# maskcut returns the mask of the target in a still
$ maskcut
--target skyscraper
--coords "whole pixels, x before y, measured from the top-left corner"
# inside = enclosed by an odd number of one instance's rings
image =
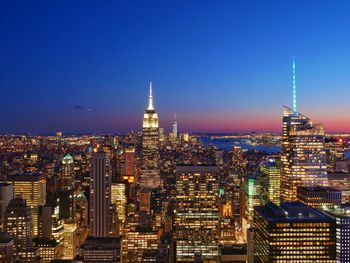
[[[129,147],[125,149],[125,172],[123,176],[123,179],[128,181],[129,183],[133,183],[135,178],[135,150],[133,147]]]
[[[205,260],[218,260],[219,223],[219,210],[218,206],[219,186],[219,167],[215,166],[176,166],[176,199],[175,220],[176,258],[176,262],[193,262],[196,254],[200,254]]]
[[[174,113],[173,129],[173,131],[174,136],[177,136],[178,131],[177,130],[177,126],[176,113]]]
[[[74,162],[73,158],[70,154],[66,154],[62,160],[62,171],[61,184],[61,188],[64,190],[69,190],[74,188]]]
[[[26,201],[27,205],[31,208],[32,224],[31,229],[34,237],[38,235],[38,210],[40,205],[44,205],[46,202],[46,179],[43,174],[35,173],[31,173],[29,174],[20,174],[12,175],[9,177],[13,184],[14,188],[14,196],[21,196]]]
[[[336,224],[336,257],[337,263],[348,262],[350,262],[350,233],[349,229],[350,221],[350,208],[348,207],[341,207],[337,206],[336,208],[329,209],[325,209],[325,212],[328,214],[335,220]]]
[[[38,219],[39,225],[38,234],[39,232],[39,237],[44,238],[51,239],[55,239],[58,243],[62,243],[63,239],[63,234],[64,226],[62,220],[59,219],[59,206],[57,205],[45,205],[39,207],[39,215]]]
[[[32,218],[31,214],[31,210],[29,206],[28,207],[26,201],[21,197],[16,197],[11,200],[6,210],[5,221],[5,230],[8,234],[14,238],[14,254],[21,259],[30,261],[32,259],[36,258],[39,252],[35,250],[32,245],[32,232],[31,228],[32,226],[31,222]]]
[[[109,230],[110,217],[111,195],[111,172],[109,159],[107,155],[103,150],[101,146],[96,153],[94,153],[92,161],[91,181],[90,198],[90,235],[94,237],[108,237],[110,229]]]
[[[123,182],[118,182],[116,183],[112,183],[111,188],[111,203],[115,205],[116,205],[116,207],[118,215],[118,218],[123,224],[126,218],[126,207],[127,203],[126,192],[126,184]]]
[[[258,263],[281,262],[315,262],[326,263],[335,262],[336,255],[336,251],[335,247],[336,239],[335,220],[326,214],[307,206],[300,202],[286,202],[278,206],[270,202],[265,206],[257,207],[255,211],[254,226],[255,230],[254,237],[254,262]]]
[[[142,140],[142,162],[141,187],[144,188],[151,188],[151,189],[160,187],[160,181],[159,158],[160,160],[159,151],[159,133],[158,116],[153,105],[152,82],[150,82],[150,88],[149,101],[148,106],[144,115],[143,121]]]
[[[280,167],[279,162],[277,162],[273,159],[269,159],[269,160],[261,165],[260,170],[260,197],[263,204],[265,204],[269,202],[274,202],[272,203],[279,204],[280,202]]]
[[[78,231],[77,224],[75,223],[64,223],[64,242],[63,255],[63,259],[74,259],[78,252],[79,247],[76,245],[79,244],[79,237],[80,235]]]
[[[282,138],[282,144],[281,161],[282,165],[281,174],[281,192],[282,200],[287,201],[297,201],[297,186],[328,186],[327,175],[327,169],[325,145],[325,134],[322,124],[313,124],[311,120],[298,112],[296,107],[295,84],[295,64],[293,59],[293,109],[283,106],[283,113]]]
[[[284,106],[283,111],[282,151],[281,156],[282,167],[281,172],[281,196],[284,201],[293,201],[297,200],[297,186],[328,186],[327,173],[326,153],[324,144],[325,136],[323,126],[320,124],[313,124],[310,119]]]

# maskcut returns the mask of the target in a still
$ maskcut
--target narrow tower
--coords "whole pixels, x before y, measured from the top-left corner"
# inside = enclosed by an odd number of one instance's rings
[[[107,154],[104,152],[102,147],[93,155],[92,162],[92,167],[90,180],[91,184],[90,195],[90,235],[94,237],[108,237],[110,229],[110,221],[111,189],[111,173],[110,162]]]
[[[158,116],[153,104],[152,83],[150,80],[149,91],[149,96],[148,105],[144,114],[143,122],[142,139],[142,163],[141,186],[143,188],[158,188],[160,185],[160,181],[159,158],[160,160],[159,151],[159,133]]]
[[[297,201],[297,188],[301,186],[328,186],[326,157],[325,142],[325,136],[324,129],[322,124],[313,124],[311,119],[297,112],[295,75],[295,61],[293,56],[293,105],[292,109],[285,106],[283,108],[281,151],[281,195],[282,201]]]
[[[177,126],[176,113],[174,113],[173,129],[173,132],[174,136],[177,136]]]

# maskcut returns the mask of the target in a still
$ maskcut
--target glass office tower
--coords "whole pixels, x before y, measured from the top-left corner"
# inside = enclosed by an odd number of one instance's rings
[[[323,127],[321,124],[313,124],[310,119],[297,112],[296,112],[289,108],[284,106],[283,111],[282,144],[281,161],[282,165],[281,174],[281,196],[283,201],[297,201],[297,186],[328,186],[327,173],[326,153],[325,148],[325,135]]]
[[[254,227],[255,231],[254,238],[254,263],[280,262],[313,262],[324,263],[335,262],[336,254],[336,234],[335,221],[328,215],[310,207],[300,202],[286,202],[278,206],[270,202],[265,206],[260,206],[255,209]]]
[[[176,255],[176,262],[193,262],[196,255],[201,257],[205,260],[218,260],[219,221],[218,197],[219,195],[219,167],[215,166],[176,166],[176,200],[175,223]]]

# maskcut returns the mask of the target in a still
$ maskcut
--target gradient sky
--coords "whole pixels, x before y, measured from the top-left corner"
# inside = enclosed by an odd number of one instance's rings
[[[0,91],[0,132],[54,132],[58,130],[65,132],[125,132],[131,129],[139,130],[147,101],[149,79],[153,81],[155,104],[163,128],[170,130],[173,111],[178,113],[179,131],[239,132],[244,131],[280,131],[282,104],[291,105],[292,67],[292,56],[296,58],[298,110],[316,122],[322,122],[327,132],[350,132],[350,1],[344,1],[196,1],[192,0],[164,1],[24,1],[0,1]]]

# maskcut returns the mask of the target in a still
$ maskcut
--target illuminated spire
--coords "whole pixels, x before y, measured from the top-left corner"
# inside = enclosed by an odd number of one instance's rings
[[[295,64],[294,55],[293,57],[293,112],[296,113],[297,111],[296,93],[296,75]]]
[[[150,81],[149,90],[149,102],[147,110],[152,110],[150,111],[154,110],[153,102],[152,89],[152,81]]]

